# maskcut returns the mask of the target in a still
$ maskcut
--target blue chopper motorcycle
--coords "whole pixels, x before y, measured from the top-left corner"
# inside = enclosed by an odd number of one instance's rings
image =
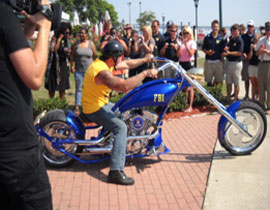
[[[112,109],[116,114],[120,118],[125,122],[128,128],[127,146],[126,153],[127,157],[141,157],[164,154],[170,151],[163,142],[162,137],[162,129],[163,119],[170,104],[183,88],[192,86],[198,90],[209,102],[215,106],[221,115],[217,129],[219,142],[228,152],[234,155],[243,155],[248,154],[258,148],[265,138],[267,125],[266,117],[262,108],[256,103],[249,101],[238,101],[234,103],[227,108],[219,102],[206,90],[196,80],[196,76],[188,73],[179,65],[169,60],[162,58],[155,58],[156,64],[162,64],[158,69],[160,78],[141,85],[128,93],[116,103]],[[66,111],[57,109],[46,113],[44,112],[36,118],[35,123],[39,141],[43,151],[43,156],[47,165],[60,168],[65,167],[69,165],[76,160],[85,163],[95,163],[109,158],[113,148],[113,135],[98,125],[90,126],[85,126],[82,119],[74,114],[72,110]],[[91,137],[86,139],[85,137],[90,131]],[[152,107],[159,107],[157,110]]]

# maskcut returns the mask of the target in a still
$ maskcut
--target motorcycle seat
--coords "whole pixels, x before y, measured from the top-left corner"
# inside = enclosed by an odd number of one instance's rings
[[[81,112],[79,117],[85,126],[98,126],[100,125],[92,121],[89,121],[89,119],[87,119],[85,115],[82,113]]]

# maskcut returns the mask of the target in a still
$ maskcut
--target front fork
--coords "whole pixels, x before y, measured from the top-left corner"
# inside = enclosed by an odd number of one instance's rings
[[[201,84],[196,81],[196,80],[189,77],[187,73],[180,65],[178,66],[175,64],[170,64],[172,65],[180,70],[181,74],[188,82],[191,85],[199,91],[210,103],[214,105],[223,116],[229,121],[238,129],[239,129],[241,133],[247,137],[252,137],[252,136],[248,131],[247,127],[243,124],[238,121],[235,117],[234,114],[235,113],[237,109],[234,109],[234,113],[230,113],[227,110],[225,106],[218,101],[204,88],[203,88]],[[241,101],[237,101],[237,102],[230,106],[237,107],[238,109],[239,105],[240,107]]]

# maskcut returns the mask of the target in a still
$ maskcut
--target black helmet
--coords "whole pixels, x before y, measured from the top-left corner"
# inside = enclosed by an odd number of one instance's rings
[[[102,55],[105,57],[117,57],[121,56],[124,52],[122,45],[117,41],[113,40],[111,41],[109,41],[105,46],[102,51]]]

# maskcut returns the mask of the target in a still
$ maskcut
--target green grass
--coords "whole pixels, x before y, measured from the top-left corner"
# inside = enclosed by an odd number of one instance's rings
[[[74,106],[75,102],[75,83],[74,74],[70,73],[69,79],[70,85],[70,89],[66,90],[66,99],[67,101],[70,106]],[[44,84],[45,78],[44,78],[42,86],[39,91],[32,91],[33,97],[34,99],[43,98],[49,98],[48,91],[49,90],[45,89]],[[55,94],[56,97],[59,96],[59,92],[57,90]]]

